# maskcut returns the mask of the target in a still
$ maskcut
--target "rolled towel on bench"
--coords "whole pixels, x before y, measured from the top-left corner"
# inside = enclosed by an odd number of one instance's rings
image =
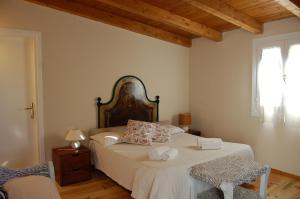
[[[162,157],[163,153],[164,153],[170,149],[170,147],[166,146],[160,146],[162,147],[158,147],[150,149],[149,153],[148,153],[150,160],[162,160]]]
[[[221,138],[197,138],[197,145],[203,150],[212,150],[219,149],[223,148],[223,142]]]
[[[175,148],[172,148],[162,154],[162,159],[165,160],[169,160],[173,159],[177,156],[178,152],[179,151]]]

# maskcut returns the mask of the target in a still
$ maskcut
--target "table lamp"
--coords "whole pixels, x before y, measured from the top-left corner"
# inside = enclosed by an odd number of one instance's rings
[[[85,139],[85,137],[82,131],[80,130],[69,130],[65,138],[65,140],[71,142],[71,145],[73,149],[78,150],[80,147],[80,141],[86,140]]]
[[[189,125],[190,125],[192,121],[191,118],[191,114],[189,113],[182,113],[180,114],[179,115],[179,123],[180,127],[186,131],[190,130],[189,129]]]

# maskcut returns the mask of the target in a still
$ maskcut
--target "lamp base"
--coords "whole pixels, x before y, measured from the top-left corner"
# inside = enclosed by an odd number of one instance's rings
[[[75,141],[71,142],[71,147],[76,150],[78,150],[80,147],[80,142],[78,141]]]

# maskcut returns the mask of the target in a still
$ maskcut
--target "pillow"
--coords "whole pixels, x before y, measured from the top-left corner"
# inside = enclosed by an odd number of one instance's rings
[[[152,145],[152,140],[153,134],[155,131],[156,127],[154,123],[140,121],[134,120],[128,120],[127,126],[127,130],[125,133],[122,137],[122,141],[126,142],[127,143],[137,144],[144,145]]]
[[[169,129],[171,135],[182,133],[186,132],[185,131],[185,130],[179,127],[173,125],[167,124],[168,125],[163,124],[160,124],[160,125],[165,127]]]
[[[155,131],[153,135],[153,139],[152,139],[154,142],[165,143],[170,141],[171,137],[171,128],[169,128],[169,125],[161,125],[156,123],[155,125],[156,127]]]
[[[8,194],[9,198],[10,199],[25,199],[23,198],[30,199],[60,199],[57,189],[53,181],[52,181],[48,178],[44,176],[29,176],[25,177],[19,177],[12,179],[8,181],[4,184],[4,187]]]
[[[100,144],[104,146],[110,146],[118,143],[122,143],[121,142],[122,133],[112,132],[102,132],[104,133],[99,133],[95,135],[89,137],[93,140],[94,140]]]

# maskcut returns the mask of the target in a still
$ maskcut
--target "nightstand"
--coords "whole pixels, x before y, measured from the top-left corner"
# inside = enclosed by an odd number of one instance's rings
[[[57,182],[62,186],[86,180],[88,180],[91,178],[90,163],[90,151],[87,147],[81,146],[79,150],[74,150],[73,148],[69,147],[54,148],[52,151],[52,158],[54,166],[55,172],[55,177]]]
[[[201,131],[189,129],[190,130],[188,130],[185,132],[196,136],[201,136]]]

